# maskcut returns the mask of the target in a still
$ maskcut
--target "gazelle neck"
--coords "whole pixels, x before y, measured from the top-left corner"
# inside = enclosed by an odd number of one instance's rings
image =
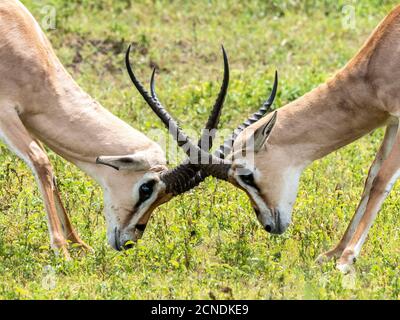
[[[59,154],[69,160],[94,163],[96,158],[100,155],[118,155],[131,154],[151,148],[159,148],[156,144],[140,132],[136,130],[101,106],[100,104],[81,89],[63,68],[60,62],[56,61],[56,72],[50,86],[53,90],[46,90],[46,110],[34,116],[29,113],[23,116],[24,121],[31,131],[42,141]]]
[[[287,149],[287,154],[291,156],[300,167],[308,164],[358,139],[386,122],[389,117],[388,113],[380,109],[373,93],[368,85],[359,77],[345,68],[332,79],[295,101],[280,109],[278,115],[278,121],[268,142]]]
[[[112,168],[96,165],[96,158],[100,156],[115,156],[132,155],[140,152],[144,162],[149,158],[148,163],[144,163],[144,167],[150,167],[164,165],[166,161],[164,153],[159,145],[109,112],[82,90],[64,68],[54,52],[51,45],[39,25],[25,7],[18,1],[8,1],[0,3],[0,30],[1,38],[0,51],[1,71],[3,75],[0,79],[0,98],[13,105],[20,119],[30,135],[41,141],[61,156],[77,165],[102,184],[107,177],[118,175],[133,175],[133,173],[118,173],[110,174]],[[137,176],[145,174],[144,170],[138,171]],[[135,180],[130,176],[130,183]]]

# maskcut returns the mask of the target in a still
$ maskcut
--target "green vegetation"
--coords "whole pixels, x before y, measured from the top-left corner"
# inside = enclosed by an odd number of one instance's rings
[[[383,134],[381,129],[309,166],[302,178],[292,226],[286,234],[280,237],[268,235],[258,224],[245,194],[224,183],[210,178],[197,189],[162,206],[154,214],[143,238],[134,249],[123,253],[114,252],[106,243],[101,189],[75,167],[50,152],[68,212],[81,237],[95,249],[95,253],[82,256],[73,250],[74,261],[65,262],[50,250],[43,204],[33,177],[28,168],[1,144],[0,158],[0,298],[9,299],[93,299],[209,298],[266,299],[332,299],[374,298],[395,299],[400,298],[399,209],[399,189],[392,191],[371,231],[358,262],[356,278],[342,276],[331,262],[321,267],[314,264],[315,258],[338,241],[345,230],[358,203],[367,173]],[[107,108],[143,133],[162,126],[132,87],[125,72],[123,59],[128,43],[135,42],[135,66],[144,82],[149,78],[152,66],[159,66],[158,92],[160,97],[186,129],[200,130],[217,93],[222,74],[222,64],[219,46],[222,42],[229,53],[232,72],[230,89],[221,123],[221,127],[232,129],[248,114],[257,109],[270,90],[275,68],[280,71],[280,88],[276,106],[285,105],[324,81],[353,56],[378,23],[397,3],[393,0],[347,1],[356,8],[355,29],[343,28],[343,1],[244,1],[154,1],[22,0],[40,22],[45,17],[44,5],[53,5],[57,11],[57,29],[45,31],[61,60],[80,85]]]

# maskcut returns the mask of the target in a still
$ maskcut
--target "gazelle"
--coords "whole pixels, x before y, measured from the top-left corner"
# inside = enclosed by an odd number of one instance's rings
[[[156,206],[185,191],[189,180],[197,174],[189,163],[168,171],[164,153],[160,146],[106,110],[80,88],[66,71],[56,56],[49,42],[37,23],[29,12],[18,0],[3,0],[0,4],[0,96],[0,137],[14,153],[26,162],[36,176],[46,209],[52,247],[59,250],[68,258],[67,240],[79,244],[85,248],[89,248],[78,236],[71,224],[62,203],[56,184],[52,167],[41,143],[42,142],[61,156],[76,165],[96,180],[103,187],[108,241],[113,248],[121,250],[129,240],[135,241],[143,232],[149,216]],[[206,127],[209,130],[216,129],[229,82],[229,69],[227,58],[224,51],[224,81]],[[202,139],[209,139],[206,129]]]
[[[64,68],[56,56],[49,42],[38,24],[26,8],[18,0],[3,0],[0,4],[0,88],[0,138],[22,159],[27,163],[36,176],[45,205],[52,247],[61,251],[68,258],[67,240],[89,249],[74,230],[63,206],[52,168],[41,142],[67,160],[75,164],[98,182],[103,187],[108,241],[113,248],[120,250],[131,246],[130,241],[135,241],[141,237],[152,212],[156,207],[196,186],[209,175],[219,176],[214,168],[223,161],[207,153],[212,143],[229,83],[229,66],[227,57],[223,48],[224,66],[224,76],[222,86],[198,145],[194,145],[165,110],[157,103],[150,105],[163,120],[190,158],[175,169],[167,170],[165,154],[160,146],[106,110],[78,86]],[[268,102],[243,125],[247,126],[260,119],[268,110],[273,101],[274,93]],[[129,64],[129,49],[126,58],[129,74],[134,76]],[[197,157],[210,160],[203,164],[197,162]],[[151,85],[154,92],[154,72]]]
[[[358,256],[372,224],[382,204],[400,175],[400,134],[399,129],[400,101],[400,11],[399,5],[380,24],[359,52],[348,64],[325,83],[293,102],[279,109],[278,114],[270,114],[244,130],[237,138],[228,139],[225,150],[229,151],[234,140],[232,151],[219,169],[219,178],[230,182],[242,189],[249,195],[258,219],[268,233],[281,234],[287,229],[291,221],[292,209],[296,199],[299,181],[302,172],[309,164],[350,143],[379,127],[386,126],[386,134],[381,147],[370,169],[361,201],[349,226],[341,241],[335,248],[319,257],[318,261],[339,257],[338,267],[342,272],[347,272]],[[249,154],[245,159],[241,156],[244,151]],[[242,148],[247,145],[253,145],[253,148]]]

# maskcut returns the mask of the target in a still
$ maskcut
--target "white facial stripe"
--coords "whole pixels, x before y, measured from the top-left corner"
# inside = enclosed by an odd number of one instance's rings
[[[108,242],[110,246],[114,246],[114,241],[115,237],[114,232],[118,225],[117,220],[116,222],[115,210],[113,210],[112,206],[112,202],[108,192],[104,192],[104,211],[106,219],[107,227],[107,236]]]
[[[256,192],[247,190],[250,194],[258,209],[260,214],[259,213],[258,219],[264,228],[268,223],[268,218],[272,220],[272,215],[270,210],[267,205],[261,197]]]
[[[267,223],[267,218],[266,220],[267,215],[271,215],[271,211],[270,210],[258,192],[255,188],[248,185],[243,182],[239,175],[236,175],[236,180],[238,184],[246,190],[256,205],[260,213],[261,214],[257,217],[261,224],[265,227]],[[253,168],[254,169],[248,169],[249,171],[253,173],[256,184],[257,186],[257,181],[261,180],[260,179],[260,175],[259,171]]]

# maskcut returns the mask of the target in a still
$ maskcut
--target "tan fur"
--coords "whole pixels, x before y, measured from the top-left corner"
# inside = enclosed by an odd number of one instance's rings
[[[54,53],[50,44],[36,22],[19,1],[3,0],[0,4],[0,136],[10,147],[17,154],[28,163],[36,175],[44,198],[48,215],[51,236],[54,247],[60,248],[65,252],[66,238],[84,245],[70,225],[53,180],[53,174],[48,158],[36,141],[39,140],[63,157],[77,165],[98,181],[103,188],[107,200],[106,209],[110,211],[108,216],[117,225],[130,214],[135,204],[132,195],[133,186],[141,179],[147,171],[136,172],[131,170],[119,171],[95,163],[97,157],[104,155],[112,156],[147,152],[152,166],[165,168],[166,161],[164,153],[158,145],[147,137],[107,111],[80,88],[66,71]],[[62,226],[68,234],[64,237],[61,232]]]
[[[383,125],[396,126],[388,140],[395,140],[393,136],[397,134],[398,119],[400,114],[400,6],[391,12],[377,28],[358,54],[341,70],[325,83],[297,100],[279,109],[277,122],[263,149],[255,154],[255,167],[261,174],[257,183],[260,190],[260,196],[274,216],[274,209],[282,205],[284,195],[283,186],[294,182],[284,175],[288,168],[298,168],[299,172],[314,161],[350,143]],[[360,246],[361,235],[367,231],[383,200],[387,195],[385,191],[400,165],[398,156],[399,136],[393,147],[387,153],[379,152],[375,161],[374,173],[370,172],[369,181],[366,185],[365,195],[369,199],[366,209],[362,211],[353,232],[347,233],[345,245],[341,244],[336,251],[329,253],[329,257],[339,256],[344,252],[339,264],[343,270],[343,265],[350,265],[357,254],[356,245]],[[269,121],[270,115],[245,130],[235,143],[235,148],[239,153],[242,143],[257,129]],[[387,149],[385,141],[381,150]],[[288,202],[287,207],[294,204]],[[291,212],[285,213],[290,216]]]

